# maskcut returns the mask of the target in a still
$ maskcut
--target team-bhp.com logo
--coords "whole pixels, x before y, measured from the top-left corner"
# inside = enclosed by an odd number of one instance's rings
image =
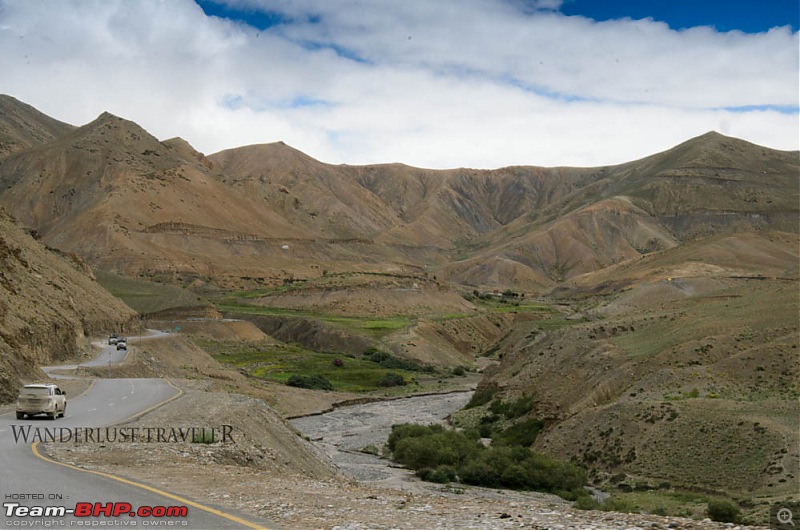
[[[170,518],[186,518],[188,514],[188,506],[141,506],[135,509],[130,503],[124,502],[95,503],[83,502],[76,503],[75,508],[68,508],[64,506],[25,506],[15,502],[5,502],[3,506],[6,517],[16,517],[20,518],[33,517],[41,518],[48,517],[55,518],[70,515],[77,518],[118,518],[126,516],[130,517],[163,519]]]

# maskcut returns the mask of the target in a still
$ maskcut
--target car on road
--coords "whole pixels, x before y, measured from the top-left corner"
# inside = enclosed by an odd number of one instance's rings
[[[108,345],[113,345],[117,344],[118,340],[119,340],[117,335],[115,334],[111,334],[108,340]]]
[[[43,414],[54,420],[59,416],[63,417],[65,413],[67,404],[66,391],[62,391],[56,384],[30,384],[24,386],[19,393],[16,406],[16,419],[23,419],[27,416],[32,416]]]
[[[116,344],[116,348],[119,352],[119,350],[123,350],[127,351],[127,343],[126,339],[120,339]]]

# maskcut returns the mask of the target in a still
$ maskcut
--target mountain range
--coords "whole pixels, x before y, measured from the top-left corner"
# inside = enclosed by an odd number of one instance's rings
[[[444,280],[476,287],[541,292],[564,281],[704,237],[748,231],[798,231],[798,153],[777,151],[711,132],[661,153],[622,165],[594,168],[549,168],[519,166],[490,170],[463,169],[429,170],[397,164],[362,166],[324,164],[280,142],[229,149],[206,157],[180,138],[160,141],[133,122],[105,113],[80,128],[59,122],[8,96],[0,96],[0,203],[24,225],[36,231],[46,245],[83,256],[92,267],[137,277],[169,280],[188,285],[246,286],[279,284],[289,278],[317,277],[324,272],[351,271],[428,273]]]

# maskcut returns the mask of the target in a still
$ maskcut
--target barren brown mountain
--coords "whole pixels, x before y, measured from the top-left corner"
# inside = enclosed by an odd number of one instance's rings
[[[566,279],[705,235],[765,228],[797,232],[797,154],[776,151],[712,133],[689,141],[669,151],[620,166],[587,169],[518,167],[489,170],[456,169],[438,172],[396,164],[358,167],[326,165],[282,143],[241,147],[205,157],[180,138],[160,142],[134,123],[104,113],[96,121],[74,130],[39,117],[16,121],[44,123],[29,147],[6,157],[0,164],[0,201],[26,225],[38,231],[49,245],[82,255],[95,267],[141,277],[223,285],[276,284],[290,278],[317,277],[323,272],[356,270],[431,273],[453,281],[483,287],[541,290]],[[3,100],[6,115],[35,115],[35,111],[10,97]]]
[[[482,263],[502,259],[515,265],[514,270],[529,268],[556,282],[663,249],[710,235],[769,229],[797,233],[800,198],[800,159],[797,152],[779,152],[715,133],[708,133],[665,152],[637,161],[617,166],[587,170],[575,191],[562,201],[555,201],[516,219],[509,225],[473,242],[478,249],[473,259],[448,266],[454,278],[480,283]]]
[[[76,256],[63,254],[45,247],[26,232],[5,212],[0,208],[0,400],[5,401],[14,396],[21,381],[27,382],[43,375],[36,368],[59,360],[70,359],[83,349],[89,350],[89,337],[108,332],[132,330],[139,326],[135,312],[96,283],[86,263]]]
[[[48,116],[10,96],[0,94],[0,159],[12,153],[50,142],[72,130],[73,126],[56,120]]]

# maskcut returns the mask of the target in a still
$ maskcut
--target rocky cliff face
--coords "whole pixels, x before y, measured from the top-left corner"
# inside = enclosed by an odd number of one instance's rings
[[[140,326],[136,313],[97,284],[85,264],[77,256],[66,255],[47,248],[20,227],[10,215],[0,209],[0,403],[14,399],[18,385],[41,376],[37,366],[72,357],[89,346],[89,337],[108,333],[133,331]]]

